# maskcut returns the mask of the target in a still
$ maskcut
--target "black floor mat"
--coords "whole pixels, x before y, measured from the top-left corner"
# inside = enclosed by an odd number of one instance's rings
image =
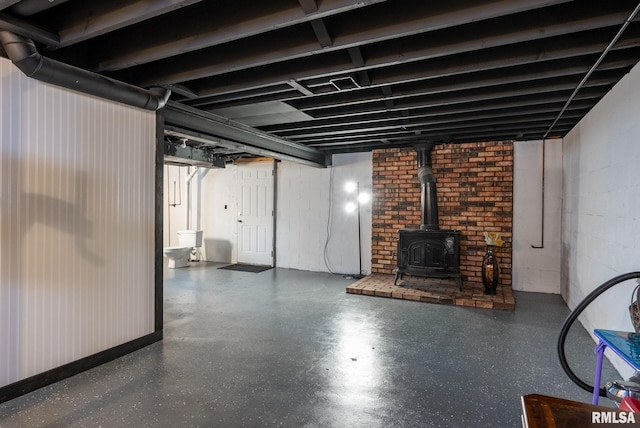
[[[272,267],[268,266],[263,266],[244,264],[232,264],[234,265],[229,265],[218,268],[219,269],[239,271],[257,273],[272,269]]]

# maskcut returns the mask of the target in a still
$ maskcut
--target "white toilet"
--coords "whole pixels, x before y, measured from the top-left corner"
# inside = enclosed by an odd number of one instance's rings
[[[165,247],[163,250],[164,255],[169,259],[168,268],[177,268],[189,266],[189,262],[192,252],[193,251],[202,246],[202,230],[183,230],[177,232],[178,236],[178,246],[170,247]]]

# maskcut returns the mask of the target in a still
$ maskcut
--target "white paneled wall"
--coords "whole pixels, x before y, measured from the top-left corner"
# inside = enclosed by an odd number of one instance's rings
[[[560,294],[562,194],[562,139],[542,141],[519,141],[514,144],[513,260],[513,281],[512,286],[514,290]],[[544,166],[544,186],[542,170]],[[541,161],[544,152],[545,162]],[[541,233],[544,226],[544,237]],[[544,192],[544,205],[542,202]],[[544,206],[544,218],[542,211]]]
[[[23,75],[8,60],[0,59],[0,387],[154,332],[155,113],[129,107],[44,84]]]
[[[564,139],[563,163],[564,181],[562,280],[562,295],[572,308],[597,286],[617,275],[640,270],[640,150],[640,122],[637,115],[640,110],[640,65],[636,65],[587,115]],[[588,331],[598,328],[633,331],[627,309],[634,282],[630,281],[623,286],[617,286],[598,298],[587,310],[581,319]],[[623,374],[630,374],[626,366],[614,358],[614,363]]]

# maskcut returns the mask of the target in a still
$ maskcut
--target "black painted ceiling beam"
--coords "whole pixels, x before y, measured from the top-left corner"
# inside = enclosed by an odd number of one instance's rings
[[[419,37],[428,32],[440,33],[442,37],[433,41],[442,44],[452,37],[461,44],[462,38],[456,26],[469,25],[468,31],[485,32],[459,48],[468,51],[489,47],[493,44],[507,44],[501,32],[481,25],[481,21],[505,16],[505,23],[510,22],[510,15],[527,10],[542,3],[531,0],[517,0],[489,3],[477,0],[466,0],[457,2],[414,2],[411,8],[403,8],[391,3],[382,3],[368,9],[367,19],[354,20],[348,13],[338,14],[324,20],[333,35],[331,46],[324,48],[322,52],[327,52],[388,41],[392,42],[401,38]],[[157,85],[172,81],[184,82],[257,67],[272,63],[280,63],[317,54],[317,40],[312,30],[306,34],[291,26],[272,32],[262,34],[259,45],[249,38],[215,48],[205,49],[200,52],[186,53],[167,61],[157,61],[131,70],[130,78],[141,86]],[[576,16],[545,29],[536,24],[518,22],[520,28],[513,27],[517,37],[510,41],[538,38],[545,30],[548,36],[575,31],[588,25],[595,25],[594,19],[605,25],[612,25],[623,20],[626,9],[620,11],[614,4],[599,8],[595,7],[582,9],[566,8],[566,13],[572,12]],[[403,60],[404,53],[395,44],[386,62]],[[545,15],[532,10],[530,20],[542,19]],[[425,53],[426,56],[443,55],[434,48]],[[466,8],[474,4],[474,14],[469,14]],[[218,61],[210,62],[209,57],[215,57]],[[555,3],[566,3],[561,0]]]
[[[188,134],[189,138],[214,141],[218,141],[221,145],[234,146],[247,152],[263,156],[270,156],[275,158],[291,160],[318,167],[325,167],[329,163],[326,154],[319,151],[294,142],[291,142],[219,116],[199,111],[195,109],[172,102],[166,106],[164,113],[166,127],[175,131]]]
[[[499,19],[494,26],[487,26],[480,22],[469,24],[464,28],[443,29],[429,34],[429,44],[424,44],[424,35],[420,35],[376,43],[370,40],[365,44],[358,45],[366,59],[366,66],[358,68],[353,65],[346,46],[336,51],[325,49],[320,52],[314,52],[317,42],[312,34],[307,37],[306,48],[297,45],[287,36],[288,43],[267,40],[254,55],[251,46],[238,46],[236,52],[243,52],[243,57],[232,55],[226,58],[227,52],[210,52],[214,56],[226,59],[215,64],[197,66],[197,59],[189,63],[198,69],[191,73],[178,72],[172,77],[165,73],[166,68],[161,64],[154,74],[159,78],[147,78],[143,84],[175,78],[186,82],[203,97],[237,90],[240,86],[244,88],[264,86],[292,79],[328,79],[332,75],[355,72],[364,68],[372,72],[377,68],[460,55],[462,66],[468,65],[467,71],[473,70],[474,61],[464,61],[464,55],[475,55],[481,57],[485,50],[531,42],[531,48],[527,50],[527,59],[517,52],[522,46],[515,46],[511,54],[517,54],[516,59],[511,60],[509,51],[496,60],[513,64],[543,60],[552,54],[555,45],[571,50],[571,37],[587,28],[596,29],[620,25],[628,11],[623,9],[617,10],[607,7],[606,12],[590,9],[572,10],[572,14],[562,21],[551,19],[541,12],[534,11],[517,19]],[[608,35],[598,33],[597,41],[592,42],[586,53],[600,52],[606,47],[615,31],[613,28]],[[568,52],[560,52],[557,57],[566,56]],[[341,47],[335,39],[333,48]],[[474,38],[467,38],[468,33],[475,34]],[[269,45],[275,46],[269,55]],[[455,68],[455,64],[450,64],[449,69]],[[546,43],[540,39],[550,39]],[[292,54],[292,49],[300,54]],[[559,36],[566,36],[563,41]]]

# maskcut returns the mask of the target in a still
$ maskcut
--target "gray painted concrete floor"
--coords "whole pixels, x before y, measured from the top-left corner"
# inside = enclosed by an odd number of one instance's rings
[[[520,427],[520,395],[537,393],[590,402],[590,394],[571,383],[560,367],[555,349],[557,334],[568,311],[560,296],[517,292],[515,312],[459,307],[347,294],[344,289],[354,281],[335,275],[277,268],[258,274],[215,269],[221,264],[200,263],[192,268],[165,271],[165,339],[125,357],[0,405],[0,427],[328,427]],[[580,326],[570,334],[568,352],[575,371],[590,383],[595,363],[594,343]],[[606,364],[602,380],[620,378],[610,364]]]

